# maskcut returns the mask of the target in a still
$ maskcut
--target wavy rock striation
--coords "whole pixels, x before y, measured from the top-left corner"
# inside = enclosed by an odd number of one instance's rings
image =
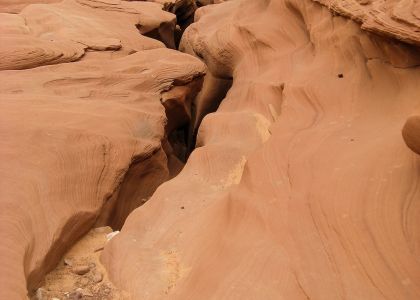
[[[71,62],[86,58],[115,58],[142,50],[161,48],[168,46],[174,48],[174,33],[176,22],[176,16],[162,10],[160,4],[144,2],[75,0],[66,0],[60,3],[47,5],[43,4],[30,5],[24,8],[18,15],[8,14],[1,14],[1,24],[4,25],[0,30],[2,34],[0,38],[0,70],[23,69],[32,68],[44,65]],[[155,33],[151,38],[146,35],[151,32]]]
[[[2,12],[14,14],[18,13],[24,8],[29,5],[39,3],[47,4],[60,2],[63,0],[2,0],[0,3],[0,12]]]
[[[411,44],[420,45],[420,0],[313,0],[326,6],[336,13],[350,18],[361,24],[362,29],[382,35],[392,37]]]
[[[131,210],[144,203],[161,183],[170,178],[173,168],[179,160],[173,153],[167,138],[171,133],[167,127],[167,114],[171,116],[172,131],[184,125],[186,117],[181,111],[198,91],[205,68],[200,61],[190,56],[166,49],[155,49],[142,51],[122,58],[107,61],[95,60],[41,67],[29,70],[0,72],[1,87],[0,116],[2,162],[1,166],[0,237],[1,299],[25,299],[27,286],[30,293],[37,288],[46,272],[52,269],[70,245],[95,225],[110,224],[116,228],[120,227]],[[176,103],[165,112],[165,107],[161,102],[163,98]],[[179,91],[174,96],[173,90]]]
[[[420,299],[420,204],[419,200],[420,124],[418,115],[420,94],[419,7],[417,0],[350,1],[306,0],[163,0],[135,1],[113,0],[16,1],[4,0],[0,5],[0,155],[0,299],[24,299],[44,292],[34,293],[69,248],[92,227],[111,226],[122,231],[103,248],[102,260],[118,293],[127,291],[133,299]],[[76,277],[92,268],[88,265],[73,274],[80,285],[85,278]],[[64,296],[67,286],[49,294]],[[56,285],[54,272],[45,287]],[[174,48],[179,44],[183,54],[166,48]]]
[[[238,0],[200,8],[196,13],[196,22],[187,29],[181,42],[181,49],[203,59],[212,75],[207,77],[197,106],[209,107],[212,98],[219,102],[227,87],[219,82],[232,81],[232,86],[216,111],[203,119],[199,129],[196,147],[181,173],[172,180],[161,185],[149,201],[129,216],[120,233],[106,247],[102,258],[114,283],[130,293],[134,299],[416,299],[420,296],[420,219],[419,158],[407,148],[400,132],[406,120],[418,107],[420,78],[418,48],[365,32],[358,24],[346,18],[333,16],[327,8],[308,0]],[[415,42],[411,35],[400,31],[400,39]],[[214,89],[220,90],[219,95],[213,98]]]

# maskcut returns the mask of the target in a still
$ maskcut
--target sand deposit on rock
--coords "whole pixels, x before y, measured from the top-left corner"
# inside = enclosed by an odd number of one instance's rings
[[[45,283],[39,288],[32,299],[35,300],[64,299],[81,299],[104,300],[110,299],[114,300],[126,300],[130,299],[126,293],[115,288],[109,280],[105,270],[100,261],[100,251],[95,250],[104,247],[107,242],[106,234],[112,232],[111,227],[102,227],[104,228],[93,229],[80,240],[65,254],[63,259],[59,263],[55,270],[48,274],[45,279]],[[71,265],[69,265],[68,261],[71,261]]]

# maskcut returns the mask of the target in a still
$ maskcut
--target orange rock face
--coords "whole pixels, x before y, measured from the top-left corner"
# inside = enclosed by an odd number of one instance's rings
[[[407,144],[408,147],[415,152],[415,153],[420,154],[420,117],[418,116],[411,116],[407,121],[404,126],[403,131],[402,131],[404,139]]]
[[[44,293],[40,286],[55,287],[55,276],[74,267],[64,265],[43,284],[43,280],[75,242],[93,227],[110,226],[116,231],[101,238],[111,240],[87,255],[100,256],[107,272],[98,281],[111,279],[116,293],[127,294],[133,299],[388,299],[416,300],[420,298],[420,244],[419,131],[420,68],[418,1],[239,0],[223,1],[162,0],[140,1],[106,0],[20,1],[0,0],[0,200],[0,299],[24,299]],[[72,271],[72,276],[94,276],[90,269]],[[46,293],[66,297],[62,290]],[[73,248],[84,258],[83,246]],[[183,32],[178,52],[175,48]]]
[[[27,6],[20,14],[2,14],[2,24],[0,74],[0,108],[1,156],[0,244],[0,299],[25,299],[27,293],[32,294],[48,271],[52,269],[67,249],[94,225],[108,224],[118,229],[132,210],[145,202],[159,185],[179,171],[180,162],[167,139],[171,132],[188,123],[191,100],[200,88],[205,69],[204,64],[194,57],[167,49],[162,42],[142,35],[138,31],[159,30],[163,25],[173,37],[176,16],[161,10],[161,5],[146,3],[77,0],[48,5],[40,4]]]
[[[0,299],[17,299],[17,295],[26,289],[24,277],[28,277],[29,287],[35,286],[46,271],[52,267],[66,248],[97,222],[101,224],[109,223],[118,228],[127,214],[151,195],[156,187],[168,178],[170,172],[166,153],[165,108],[159,101],[172,87],[176,79],[177,85],[188,84],[203,75],[204,67],[201,62],[189,56],[165,49],[142,51],[132,55],[107,62],[93,61],[42,67],[25,71],[1,71],[1,157],[2,196],[0,221],[2,244],[0,248],[1,268],[11,274],[2,278],[2,294],[9,285],[13,293],[0,295]],[[114,206],[117,201],[123,202],[122,206]],[[192,90],[184,93],[184,100]]]
[[[0,3],[0,12],[10,13],[14,14],[19,12],[24,8],[29,5],[32,4],[43,3],[41,4],[56,3],[62,1],[60,0],[2,0]]]
[[[418,49],[364,32],[356,22],[332,15],[328,9],[309,0],[273,1],[232,1],[199,9],[196,13],[196,22],[187,29],[181,43],[181,50],[202,58],[211,73],[211,81],[232,80],[232,86],[216,112],[205,117],[199,129],[196,147],[180,175],[160,187],[148,203],[130,215],[121,232],[105,249],[103,259],[114,282],[137,299],[319,299],[418,299],[420,295],[420,191],[418,187],[418,156],[407,148],[400,132],[406,120],[418,106],[420,79]]]
[[[361,24],[361,27],[365,30],[379,34],[392,37],[406,42],[420,46],[420,0],[313,0],[326,6],[336,13],[350,18]]]
[[[138,51],[165,47],[163,43],[143,35],[153,32],[168,45],[173,46],[173,35],[176,19],[175,15],[162,10],[159,4],[144,2],[108,1],[101,2],[90,0],[67,0],[60,3],[48,5],[42,4],[30,5],[26,7],[18,14],[3,14],[2,21],[0,44],[0,70],[21,69],[31,68],[43,65],[77,61],[81,59],[86,59],[102,57],[106,58],[125,55]],[[121,50],[116,53],[112,50]]]

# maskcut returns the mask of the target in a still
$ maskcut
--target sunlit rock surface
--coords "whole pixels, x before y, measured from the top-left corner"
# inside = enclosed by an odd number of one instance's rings
[[[327,8],[309,0],[259,1],[244,0],[203,7],[196,12],[196,21],[184,34],[180,50],[200,57],[207,64],[212,77],[207,76],[204,85],[219,89],[221,79],[234,82],[216,112],[205,117],[198,131],[197,146],[180,175],[160,187],[147,204],[130,215],[121,232],[104,251],[103,259],[115,283],[138,299],[324,299],[418,299],[420,295],[420,246],[419,157],[405,145],[401,131],[407,119],[418,106],[420,78],[418,49],[395,41],[394,36],[380,37],[362,30],[357,22],[340,16],[333,16]],[[202,95],[198,98],[208,102],[208,97]]]
[[[38,4],[26,6],[19,14],[2,14],[1,25],[0,94],[0,144],[1,162],[0,233],[2,242],[0,248],[0,299],[24,299],[40,285],[45,274],[52,269],[67,249],[93,226],[108,225],[119,228],[132,210],[147,201],[158,186],[176,174],[182,165],[167,139],[172,131],[188,123],[191,100],[199,90],[206,67],[198,59],[166,48],[163,42],[141,35],[136,25],[141,25],[145,32],[158,28],[163,24],[170,24],[172,37],[176,16],[162,10],[159,4],[118,1],[99,1],[78,0],[52,4]]]
[[[0,186],[0,299],[24,299],[36,295],[36,288],[57,285],[51,272],[46,286],[42,281],[73,245],[83,258],[86,249],[76,241],[94,227],[109,226],[120,231],[100,251],[106,280],[111,280],[117,292],[135,299],[420,299],[420,270],[419,133],[420,66],[418,1],[239,0],[221,1],[160,0],[142,1],[107,0],[21,1],[0,0]],[[53,294],[66,296],[64,286]]]

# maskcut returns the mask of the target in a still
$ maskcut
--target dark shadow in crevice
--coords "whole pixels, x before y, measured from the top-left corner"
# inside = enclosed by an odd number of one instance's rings
[[[184,0],[186,1],[181,1],[173,3],[166,3],[163,8],[164,10],[169,12],[175,14],[177,19],[177,24],[174,29],[174,38],[176,49],[178,49],[181,39],[182,35],[189,25],[190,25],[194,22],[194,18],[195,12],[198,7],[196,1],[188,0]]]
[[[183,126],[171,132],[169,136],[168,137],[168,141],[171,146],[174,155],[183,163],[185,163],[189,154],[188,151],[188,139],[190,123],[188,123]]]
[[[204,78],[203,88],[197,96],[192,104],[191,109],[192,118],[188,139],[188,152],[187,150],[188,156],[194,150],[196,146],[196,142],[198,131],[202,121],[206,115],[217,111],[222,102],[225,98],[232,85],[233,81],[232,79],[222,79],[214,77],[210,72]]]

